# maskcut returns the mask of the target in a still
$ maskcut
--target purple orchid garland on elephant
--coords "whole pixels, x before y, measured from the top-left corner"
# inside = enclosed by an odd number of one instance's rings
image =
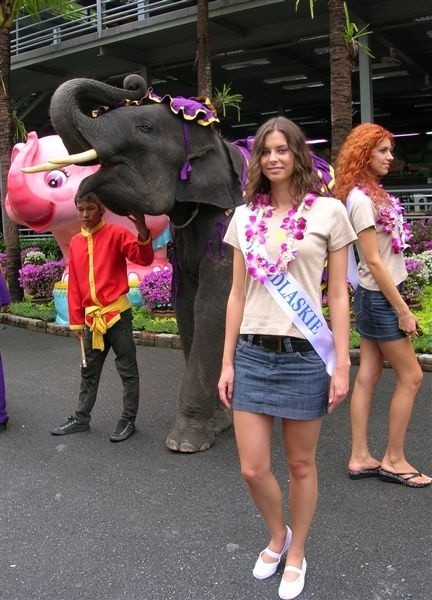
[[[180,387],[177,412],[174,423],[166,439],[166,445],[171,451],[192,452],[207,450],[214,442],[215,436],[230,426],[232,417],[220,404],[217,391],[223,345],[226,304],[232,277],[232,251],[221,241],[234,208],[243,202],[242,189],[246,172],[246,160],[252,139],[234,144],[225,141],[212,125],[219,120],[208,100],[164,97],[157,96],[138,75],[126,77],[123,90],[89,79],[68,80],[58,88],[52,99],[50,112],[53,124],[72,156],[50,159],[50,163],[66,168],[69,163],[100,164],[100,170],[81,182],[80,193],[95,192],[109,209],[120,215],[138,211],[152,215],[168,214],[174,238],[174,278],[176,315],[186,364]],[[332,184],[330,174],[327,183]],[[328,170],[324,169],[323,180]]]

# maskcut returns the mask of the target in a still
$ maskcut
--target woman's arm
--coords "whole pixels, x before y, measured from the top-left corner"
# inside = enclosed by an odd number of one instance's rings
[[[369,270],[381,291],[395,310],[398,316],[398,324],[400,329],[409,335],[415,334],[417,324],[417,320],[400,294],[392,278],[390,273],[380,257],[376,232],[374,228],[368,228],[358,233],[358,242]]]
[[[218,386],[219,394],[221,401],[227,408],[231,408],[234,374],[234,358],[235,350],[239,335],[241,322],[242,321],[245,301],[245,278],[246,274],[244,258],[240,250],[234,248],[233,269],[233,278],[232,285],[228,300],[226,314],[226,319],[225,338],[221,374]]]
[[[327,292],[331,326],[335,345],[336,357],[336,366],[331,378],[328,413],[332,413],[347,395],[349,387],[349,371],[350,367],[349,344],[349,331],[350,327],[348,290],[347,283],[347,267],[348,245],[336,251],[329,252],[328,259],[328,283]]]

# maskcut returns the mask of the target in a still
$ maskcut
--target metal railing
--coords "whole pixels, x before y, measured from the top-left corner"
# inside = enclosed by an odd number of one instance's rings
[[[98,0],[83,7],[70,12],[65,16],[60,16],[47,9],[40,12],[40,20],[35,22],[27,15],[16,20],[14,28],[11,33],[11,56],[17,56],[25,52],[45,47],[58,45],[68,40],[75,39],[87,34],[95,33],[97,39],[102,38],[105,30],[133,22],[139,22],[143,27],[151,17],[155,17],[187,7],[197,5],[193,0],[126,0],[122,1],[102,0]]]
[[[423,219],[432,219],[432,187],[394,187],[390,186],[385,188],[390,193],[399,198],[405,210],[405,215],[408,220]]]

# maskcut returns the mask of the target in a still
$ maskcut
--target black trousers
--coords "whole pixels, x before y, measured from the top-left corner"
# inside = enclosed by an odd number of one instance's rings
[[[129,309],[121,313],[121,318],[116,324],[109,328],[104,336],[104,343],[105,347],[103,351],[92,349],[92,334],[86,326],[84,342],[87,366],[81,368],[81,382],[78,405],[76,412],[76,417],[79,421],[89,423],[91,416],[91,412],[96,400],[98,388],[103,366],[109,350],[112,348],[115,354],[115,365],[123,385],[123,408],[122,417],[131,420],[135,420],[139,403],[139,377],[136,356],[136,346],[133,338],[132,321],[132,311]]]

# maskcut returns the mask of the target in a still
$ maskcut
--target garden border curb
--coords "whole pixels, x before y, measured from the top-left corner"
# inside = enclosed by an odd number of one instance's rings
[[[59,325],[53,322],[47,322],[42,320],[23,317],[7,313],[0,313],[0,323],[28,329],[32,331],[67,337],[73,337],[74,333],[70,331],[68,326]],[[180,349],[182,348],[179,335],[174,334],[156,333],[151,333],[143,331],[134,331],[133,334],[136,344],[141,345],[166,348]],[[428,354],[417,354],[417,359],[423,371],[428,372],[432,372],[432,355]],[[360,349],[352,349],[350,352],[351,363],[354,365],[359,365]],[[386,362],[384,366],[389,366]]]

